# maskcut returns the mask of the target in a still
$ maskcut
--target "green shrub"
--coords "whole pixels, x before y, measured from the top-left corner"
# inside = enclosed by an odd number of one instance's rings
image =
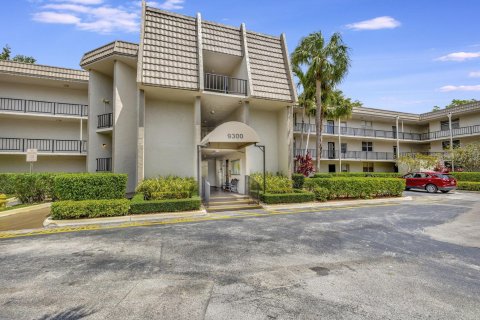
[[[375,179],[350,177],[352,178],[316,178],[306,179],[304,186],[308,190],[313,191],[317,187],[323,187],[329,190],[328,199],[349,198],[368,198],[386,196],[401,196],[405,188],[405,180],[396,178],[377,178]]]
[[[191,198],[183,199],[152,200],[145,200],[143,193],[138,193],[131,199],[131,205],[130,212],[133,214],[154,213],[159,212],[173,212],[184,211],[199,210],[201,203],[200,197],[196,196]]]
[[[312,177],[315,178],[322,178],[343,177],[364,177],[385,178],[397,178],[402,176],[401,174],[392,172],[339,172],[335,173],[317,173]]]
[[[57,220],[62,219],[94,218],[99,217],[122,216],[128,214],[130,207],[130,201],[127,199],[105,199],[103,200],[94,200],[72,201],[71,200],[54,202],[51,207],[51,212],[52,218]]]
[[[16,175],[17,174],[11,173],[0,173],[0,193],[7,194],[13,194],[15,193],[14,184],[14,179]]]
[[[260,196],[260,200],[265,203],[268,204],[291,203],[298,203],[314,201],[315,197],[314,193],[310,192],[302,192],[298,192],[277,194],[268,193],[264,194],[263,192]]]
[[[9,179],[13,184],[14,193],[17,198],[23,203],[28,203],[41,202],[48,198],[53,198],[54,190],[54,179],[57,174],[51,173],[22,173],[20,174],[13,174]]]
[[[151,200],[156,200],[175,199],[182,199],[189,198],[190,196],[190,192],[186,191],[182,191],[180,192],[152,192],[151,196]]]
[[[313,189],[314,195],[315,193],[315,198],[317,201],[324,202],[328,200],[329,196],[329,190],[323,187],[315,186]]]
[[[480,172],[452,172],[451,175],[457,179],[459,181],[463,181],[480,182]]]
[[[295,189],[302,189],[304,184],[305,176],[302,174],[294,174],[292,175],[293,187]]]
[[[55,196],[60,200],[89,200],[112,199],[120,199],[124,197],[126,193],[127,175],[125,174],[101,173],[82,173],[80,174],[62,174],[55,177]]]
[[[266,185],[267,193],[275,194],[288,193],[293,193],[293,184],[292,180],[285,176],[275,175],[271,173],[266,173]],[[254,173],[249,176],[260,185],[260,188],[263,192],[263,173]]]
[[[144,194],[147,199],[154,199],[153,193],[178,194],[183,194],[187,193],[187,196],[184,198],[189,198],[193,196],[198,195],[198,188],[197,183],[195,179],[190,177],[186,177],[166,176],[168,177],[163,177],[148,179],[146,179],[140,183],[136,190],[136,191]]]
[[[466,181],[458,181],[457,184],[457,188],[460,190],[476,191],[480,191],[480,182]]]

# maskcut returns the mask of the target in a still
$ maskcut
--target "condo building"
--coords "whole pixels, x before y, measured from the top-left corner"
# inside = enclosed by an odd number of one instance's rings
[[[188,176],[209,182],[210,186],[220,187],[233,179],[238,180],[238,192],[245,193],[246,179],[252,173],[265,171],[290,175],[294,169],[296,155],[308,152],[316,159],[320,155],[322,172],[357,171],[395,171],[396,155],[410,152],[441,153],[449,149],[451,140],[455,146],[478,140],[480,133],[480,103],[420,115],[361,107],[355,109],[351,118],[345,120],[331,119],[324,122],[323,154],[315,155],[315,126],[296,105],[297,95],[291,69],[285,35],[273,36],[250,31],[244,24],[234,27],[203,20],[200,14],[190,17],[149,7],[143,4],[139,44],[117,41],[85,53],[79,63],[83,71],[0,60],[0,172],[25,172],[30,169],[25,156],[28,149],[37,149],[38,157],[32,171],[87,172],[112,172],[128,174],[128,191],[133,191],[138,182],[146,178],[169,175]]]

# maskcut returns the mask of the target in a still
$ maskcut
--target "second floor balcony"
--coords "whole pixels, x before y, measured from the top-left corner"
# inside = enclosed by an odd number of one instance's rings
[[[344,136],[363,137],[378,138],[393,139],[397,139],[397,131],[380,130],[369,128],[338,127],[338,126],[325,125],[323,128],[323,133],[329,135],[338,135],[340,130],[340,135]],[[443,130],[439,131],[436,131],[424,133],[418,133],[398,132],[398,139],[402,140],[425,141],[449,138],[450,136],[450,130]],[[452,136],[454,137],[480,134],[480,125],[472,125],[474,126],[469,126],[452,129]],[[314,124],[296,123],[294,126],[294,132],[309,133],[315,134],[316,128]]]
[[[69,154],[87,154],[87,141],[83,140],[46,139],[18,138],[8,138],[0,137],[0,153],[25,153],[29,149],[37,149],[38,153],[43,154],[51,153],[62,154],[68,153]]]
[[[68,116],[87,117],[88,115],[88,106],[81,104],[75,104],[59,102],[42,101],[10,98],[0,98],[0,111],[7,112],[36,114],[51,115]]]
[[[230,77],[228,76],[209,73],[205,73],[204,82],[204,87],[205,91],[209,91],[222,93],[229,94],[242,95],[247,96],[247,80]]]
[[[97,129],[105,129],[113,127],[113,113],[105,113],[107,114],[102,114],[97,116]]]
[[[321,159],[324,160],[332,159],[331,160],[339,159],[354,160],[374,160],[393,161],[397,158],[393,152],[384,152],[362,151],[351,151],[341,152],[334,150],[327,150],[323,149],[322,152]],[[305,149],[296,149],[294,153],[295,158],[298,155],[305,155]],[[307,149],[307,152],[311,155],[313,159],[317,158],[315,149]]]
[[[96,158],[96,171],[99,172],[111,172],[112,170],[112,158],[110,157],[106,158]]]

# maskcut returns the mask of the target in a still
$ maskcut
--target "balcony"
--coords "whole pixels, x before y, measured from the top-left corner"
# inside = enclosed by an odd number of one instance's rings
[[[205,91],[210,91],[228,94],[242,95],[247,96],[247,80],[240,79],[229,77],[224,75],[220,75],[209,73],[205,73],[204,82],[204,87]]]
[[[341,159],[350,160],[373,160],[394,161],[396,158],[394,152],[384,152],[362,151],[349,151],[345,152],[340,152]],[[339,151],[331,150],[322,150],[321,160],[339,160]],[[293,156],[301,155],[305,155],[305,149],[296,149]],[[316,157],[316,149],[306,149],[315,160]]]
[[[69,140],[47,139],[14,138],[0,138],[0,152],[13,153],[24,153],[28,149],[37,149],[39,153],[47,154],[50,153],[86,154],[87,150],[87,141],[81,140]]]
[[[84,117],[88,116],[88,105],[53,102],[30,100],[6,98],[0,98],[0,111],[9,112],[19,113],[38,114],[45,114],[67,116],[77,116]]]
[[[111,157],[109,158],[97,158],[96,161],[96,171],[99,172],[111,172],[112,170],[112,159]]]
[[[397,138],[395,131],[378,130],[363,128],[341,127],[340,130],[340,135],[345,136],[352,136],[376,138],[395,139]],[[442,131],[437,131],[425,133],[415,133],[399,132],[398,135],[400,140],[427,141],[451,137],[450,136],[450,130],[444,130]],[[480,134],[480,125],[473,125],[475,126],[470,126],[453,129],[452,130],[453,137],[467,135]],[[294,132],[300,132],[307,133],[310,129],[310,133],[315,133],[316,129],[314,124],[304,124],[298,123],[294,125]],[[329,126],[327,125],[323,127],[323,134],[338,135],[339,130],[338,126]]]
[[[113,127],[113,113],[105,113],[107,114],[102,114],[97,116],[97,129],[104,129]]]

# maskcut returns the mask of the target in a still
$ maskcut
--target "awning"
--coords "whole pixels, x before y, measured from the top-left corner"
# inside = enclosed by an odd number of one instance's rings
[[[254,129],[242,122],[231,121],[222,124],[217,127],[202,140],[201,145],[209,148],[220,149],[240,149],[253,144],[260,142],[260,140]]]

